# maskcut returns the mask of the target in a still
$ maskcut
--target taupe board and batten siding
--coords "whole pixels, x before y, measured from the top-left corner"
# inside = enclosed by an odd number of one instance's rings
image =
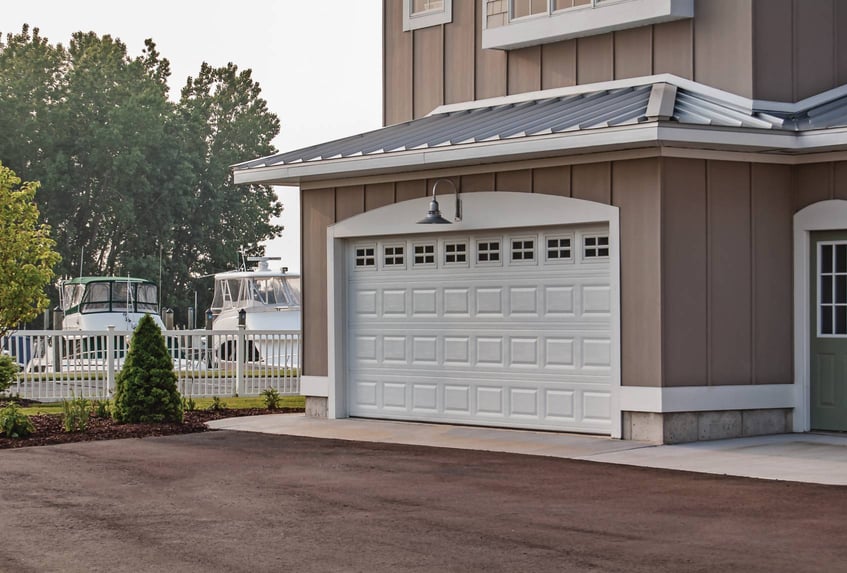
[[[620,208],[621,236],[622,384],[630,386],[678,386],[792,383],[793,377],[792,213],[813,202],[833,198],[847,198],[847,162],[792,166],[692,159],[662,158],[570,165],[566,164],[506,171],[490,171],[456,177],[464,193],[489,190],[527,191],[610,202]],[[435,180],[412,179],[394,182],[301,191],[303,210],[304,374],[326,376],[326,226],[380,205],[426,195]],[[441,206],[449,214],[452,205],[448,194]]]
[[[438,105],[544,89],[662,73],[671,73],[743,96],[766,100],[795,101],[847,82],[847,0],[697,0],[694,19],[652,25],[510,51],[481,49],[480,3],[472,0],[454,0],[453,23],[402,33],[402,7],[400,1],[384,1],[384,122],[386,126],[424,116]]]

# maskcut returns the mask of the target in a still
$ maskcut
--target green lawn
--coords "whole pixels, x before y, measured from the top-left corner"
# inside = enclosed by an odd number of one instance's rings
[[[264,398],[260,396],[252,397],[226,397],[222,396],[220,401],[225,404],[227,408],[239,409],[256,408],[261,408],[265,407],[265,403]],[[58,414],[62,413],[61,402],[50,402],[20,409],[25,415],[43,414]],[[280,407],[285,408],[305,408],[305,397],[301,396],[281,396],[281,402]],[[198,410],[208,408],[213,402],[213,398],[195,398],[194,401]]]

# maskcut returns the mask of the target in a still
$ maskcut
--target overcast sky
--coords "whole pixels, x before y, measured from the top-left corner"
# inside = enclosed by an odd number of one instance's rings
[[[281,133],[273,143],[283,152],[373,129],[381,126],[381,0],[202,0],[147,0],[141,4],[114,0],[3,0],[0,18],[0,33],[19,32],[24,22],[39,28],[48,41],[67,45],[73,31],[90,31],[119,38],[126,44],[130,56],[140,56],[145,38],[153,38],[162,56],[170,61],[172,72],[169,85],[176,97],[188,76],[196,75],[203,60],[216,67],[233,61],[240,69],[251,68],[271,111],[281,119]],[[281,222],[285,227],[282,237],[269,242],[268,255],[281,256],[288,268],[299,270],[299,205],[296,189],[277,188],[285,209]]]

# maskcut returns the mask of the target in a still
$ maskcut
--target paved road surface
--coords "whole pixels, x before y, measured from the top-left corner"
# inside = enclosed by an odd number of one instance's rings
[[[0,472],[4,491],[0,508],[0,572],[166,571],[191,572],[290,571],[300,573],[336,571],[495,572],[549,571],[710,572],[847,571],[847,487],[764,481],[511,454],[223,432],[0,451]]]

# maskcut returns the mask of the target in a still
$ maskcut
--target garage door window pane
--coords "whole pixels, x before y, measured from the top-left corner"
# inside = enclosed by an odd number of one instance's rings
[[[444,256],[445,264],[460,265],[466,265],[468,261],[467,256],[468,246],[466,242],[447,242],[444,246]]]
[[[375,247],[371,246],[367,247],[356,247],[355,267],[359,268],[375,268]]]
[[[383,263],[385,267],[405,267],[404,251],[405,247],[398,245],[384,246],[384,259]]]
[[[514,262],[535,262],[535,239],[511,239],[511,260]]]
[[[546,241],[546,257],[548,262],[572,261],[572,241],[571,237],[548,237]]]
[[[483,263],[500,262],[500,241],[479,241],[477,244],[477,263]]]
[[[433,266],[435,263],[435,244],[416,244],[414,247],[414,266],[418,267],[423,266]]]
[[[584,259],[601,258],[609,257],[609,241],[608,236],[587,236],[583,238],[584,244]]]

